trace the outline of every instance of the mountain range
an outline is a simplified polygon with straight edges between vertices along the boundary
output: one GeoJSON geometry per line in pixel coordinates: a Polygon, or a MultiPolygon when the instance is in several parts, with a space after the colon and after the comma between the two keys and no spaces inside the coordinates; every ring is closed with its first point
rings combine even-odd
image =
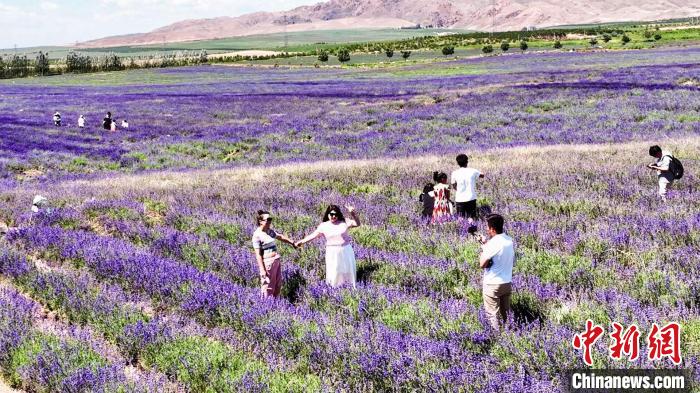
{"type": "Polygon", "coordinates": [[[488,31],[519,30],[529,27],[539,28],[563,25],[631,21],[641,21],[700,16],[700,0],[457,0],[330,0],[313,5],[300,7],[284,12],[259,12],[236,17],[223,16],[215,18],[185,20],[145,33],[109,37],[81,43],[78,47],[103,47],[129,45],[139,45],[212,39],[270,33],[320,30],[396,28],[420,25],[424,27],[447,28],[488,31]]]}

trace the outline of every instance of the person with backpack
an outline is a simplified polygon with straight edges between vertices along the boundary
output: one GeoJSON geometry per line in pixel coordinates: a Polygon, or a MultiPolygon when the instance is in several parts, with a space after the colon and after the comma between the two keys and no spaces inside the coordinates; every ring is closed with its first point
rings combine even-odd
{"type": "Polygon", "coordinates": [[[683,167],[679,160],[674,157],[670,151],[664,151],[657,145],[649,147],[649,155],[656,158],[657,162],[647,165],[648,169],[656,170],[658,178],[658,193],[662,200],[665,201],[668,189],[672,186],[674,181],[683,177],[683,167]]]}
{"type": "Polygon", "coordinates": [[[61,114],[57,111],[56,111],[53,116],[53,121],[55,126],[61,126],[61,114]]]}

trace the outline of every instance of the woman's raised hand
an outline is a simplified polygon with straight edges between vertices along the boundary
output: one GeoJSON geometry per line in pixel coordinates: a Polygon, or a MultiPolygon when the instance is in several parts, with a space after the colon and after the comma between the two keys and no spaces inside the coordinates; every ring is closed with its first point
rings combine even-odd
{"type": "Polygon", "coordinates": [[[355,210],[354,206],[349,205],[345,205],[346,209],[349,213],[353,213],[355,210]]]}

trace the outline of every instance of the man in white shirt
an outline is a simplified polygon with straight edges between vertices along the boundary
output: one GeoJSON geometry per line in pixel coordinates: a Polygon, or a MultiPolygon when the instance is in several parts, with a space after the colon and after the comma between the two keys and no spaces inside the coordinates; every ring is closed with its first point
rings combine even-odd
{"type": "Polygon", "coordinates": [[[498,329],[501,321],[505,321],[510,310],[510,301],[512,289],[512,272],[515,260],[514,244],[513,239],[504,233],[504,218],[497,214],[491,214],[486,218],[487,224],[488,241],[482,236],[480,240],[482,244],[482,249],[479,259],[480,267],[484,269],[482,294],[484,299],[484,306],[491,325],[494,329],[498,329]]]}
{"type": "Polygon", "coordinates": [[[85,126],[85,120],[84,115],[80,115],[78,121],[78,127],[80,128],[84,128],[85,126]]]}
{"type": "Polygon", "coordinates": [[[476,191],[476,182],[478,178],[483,178],[484,176],[479,170],[472,168],[467,168],[468,164],[468,156],[464,154],[460,154],[455,158],[460,168],[452,172],[451,177],[451,182],[452,188],[456,190],[455,199],[457,216],[461,218],[466,218],[475,219],[477,214],[476,191]]]}
{"type": "Polygon", "coordinates": [[[666,196],[668,188],[672,186],[675,179],[670,167],[672,154],[670,151],[664,151],[657,145],[649,147],[649,155],[656,158],[658,162],[648,165],[647,167],[656,171],[658,176],[658,193],[662,200],[666,202],[666,196]]]}

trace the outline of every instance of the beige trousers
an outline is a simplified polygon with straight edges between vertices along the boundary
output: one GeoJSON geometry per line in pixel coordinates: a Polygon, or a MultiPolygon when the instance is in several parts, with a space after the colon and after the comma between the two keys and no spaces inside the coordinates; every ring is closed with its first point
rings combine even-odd
{"type": "Polygon", "coordinates": [[[512,288],[511,283],[507,283],[503,284],[483,284],[483,292],[484,306],[491,325],[494,329],[498,329],[501,322],[505,321],[510,310],[510,304],[512,288]]]}

